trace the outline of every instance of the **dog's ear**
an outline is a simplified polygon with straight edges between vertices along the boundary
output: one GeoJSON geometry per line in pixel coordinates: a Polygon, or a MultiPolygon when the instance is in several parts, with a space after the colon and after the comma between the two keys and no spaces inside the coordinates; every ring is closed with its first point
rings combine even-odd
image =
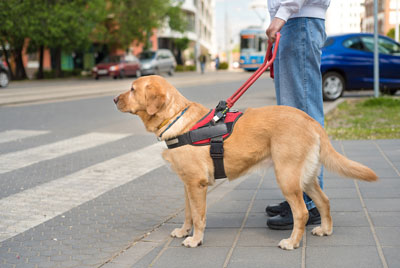
{"type": "Polygon", "coordinates": [[[153,115],[155,114],[162,108],[165,103],[166,98],[166,94],[165,89],[162,88],[160,84],[156,82],[153,82],[148,84],[145,88],[146,92],[145,91],[146,97],[146,102],[147,104],[146,111],[149,115],[153,115]]]}

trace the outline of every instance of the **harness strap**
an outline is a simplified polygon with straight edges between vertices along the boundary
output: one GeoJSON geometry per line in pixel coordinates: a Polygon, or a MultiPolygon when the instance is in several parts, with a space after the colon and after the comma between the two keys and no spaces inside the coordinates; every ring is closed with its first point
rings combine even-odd
{"type": "MultiPolygon", "coordinates": [[[[212,120],[207,122],[207,117],[211,114],[211,110],[204,118],[200,120],[200,125],[202,121],[206,121],[204,126],[195,128],[183,134],[165,141],[168,149],[173,149],[181,146],[188,145],[198,146],[205,145],[210,145],[210,155],[213,161],[214,169],[214,179],[227,178],[225,171],[223,159],[224,157],[224,146],[223,148],[224,138],[228,138],[232,131],[233,127],[235,123],[242,114],[242,113],[237,114],[236,116],[226,121],[235,120],[230,122],[225,122],[225,118],[226,116],[229,117],[231,113],[227,115],[223,114],[221,118],[224,118],[222,121],[217,123],[218,120],[212,120]]],[[[215,118],[215,113],[220,113],[221,111],[216,109],[214,115],[215,118]]]]}
{"type": "Polygon", "coordinates": [[[220,136],[219,137],[215,137],[211,139],[210,146],[210,154],[212,158],[214,166],[214,178],[217,179],[225,178],[227,177],[225,173],[223,158],[224,153],[223,142],[223,138],[224,137],[220,136]]]}
{"type": "Polygon", "coordinates": [[[193,145],[193,143],[206,139],[213,138],[225,135],[231,131],[233,125],[233,121],[228,123],[221,123],[214,126],[210,125],[197,129],[190,131],[171,139],[165,141],[168,149],[171,149],[190,144],[193,145]]]}

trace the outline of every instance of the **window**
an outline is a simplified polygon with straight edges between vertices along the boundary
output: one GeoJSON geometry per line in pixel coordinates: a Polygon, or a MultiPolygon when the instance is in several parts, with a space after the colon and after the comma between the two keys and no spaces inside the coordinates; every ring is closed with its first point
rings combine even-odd
{"type": "Polygon", "coordinates": [[[247,35],[242,35],[241,38],[241,49],[254,49],[255,47],[255,36],[251,34],[247,35]]]}
{"type": "Polygon", "coordinates": [[[259,36],[258,39],[258,51],[261,52],[262,52],[266,51],[266,37],[262,36],[259,36]]]}
{"type": "MultiPolygon", "coordinates": [[[[379,37],[378,42],[378,47],[379,53],[385,54],[392,55],[400,56],[400,45],[388,39],[379,37]]],[[[374,50],[374,38],[371,36],[366,36],[368,37],[363,37],[361,38],[364,45],[368,50],[368,51],[373,52],[374,50]]]]}
{"type": "Polygon", "coordinates": [[[400,56],[400,45],[390,40],[384,38],[380,38],[378,39],[379,49],[381,53],[393,55],[400,56]]]}
{"type": "Polygon", "coordinates": [[[187,18],[187,26],[186,30],[191,32],[195,32],[195,15],[192,13],[188,13],[186,14],[187,18]]]}
{"type": "Polygon", "coordinates": [[[154,58],[156,53],[151,51],[144,51],[146,52],[142,52],[139,57],[141,60],[152,59],[154,58]]]}
{"type": "Polygon", "coordinates": [[[365,50],[363,44],[359,38],[358,37],[355,37],[348,39],[343,42],[343,46],[352,49],[361,50],[365,50]]]}

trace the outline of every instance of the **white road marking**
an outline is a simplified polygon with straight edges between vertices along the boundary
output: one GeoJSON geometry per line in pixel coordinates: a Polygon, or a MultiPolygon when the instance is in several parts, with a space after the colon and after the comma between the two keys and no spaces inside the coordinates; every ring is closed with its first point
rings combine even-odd
{"type": "Polygon", "coordinates": [[[64,155],[73,153],[114,141],[129,136],[129,134],[120,134],[98,133],[90,133],[87,134],[45,145],[32,148],[25,150],[0,155],[0,174],[8,172],[34,164],[39,162],[56,158],[64,155]]]}
{"type": "Polygon", "coordinates": [[[10,196],[0,200],[0,243],[5,240],[10,238],[53,218],[97,197],[106,192],[134,180],[143,175],[151,171],[164,165],[164,161],[161,157],[162,149],[166,147],[161,143],[157,143],[137,151],[120,156],[92,166],[59,179],[46,183],[10,196]]]}
{"type": "Polygon", "coordinates": [[[0,132],[0,143],[4,143],[8,142],[22,139],[35,136],[41,135],[49,133],[49,131],[45,131],[27,130],[6,130],[8,131],[0,132]]]}

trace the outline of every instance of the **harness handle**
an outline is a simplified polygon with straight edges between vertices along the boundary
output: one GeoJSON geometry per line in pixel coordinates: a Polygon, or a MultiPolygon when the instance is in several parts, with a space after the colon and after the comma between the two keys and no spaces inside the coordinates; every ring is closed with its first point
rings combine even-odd
{"type": "Polygon", "coordinates": [[[247,81],[229,98],[226,100],[227,108],[231,108],[235,103],[244,93],[262,74],[264,72],[270,67],[271,67],[276,57],[277,51],[281,35],[279,32],[276,35],[276,37],[275,46],[272,55],[271,55],[273,43],[270,41],[268,41],[268,46],[265,58],[263,63],[247,81]]]}

